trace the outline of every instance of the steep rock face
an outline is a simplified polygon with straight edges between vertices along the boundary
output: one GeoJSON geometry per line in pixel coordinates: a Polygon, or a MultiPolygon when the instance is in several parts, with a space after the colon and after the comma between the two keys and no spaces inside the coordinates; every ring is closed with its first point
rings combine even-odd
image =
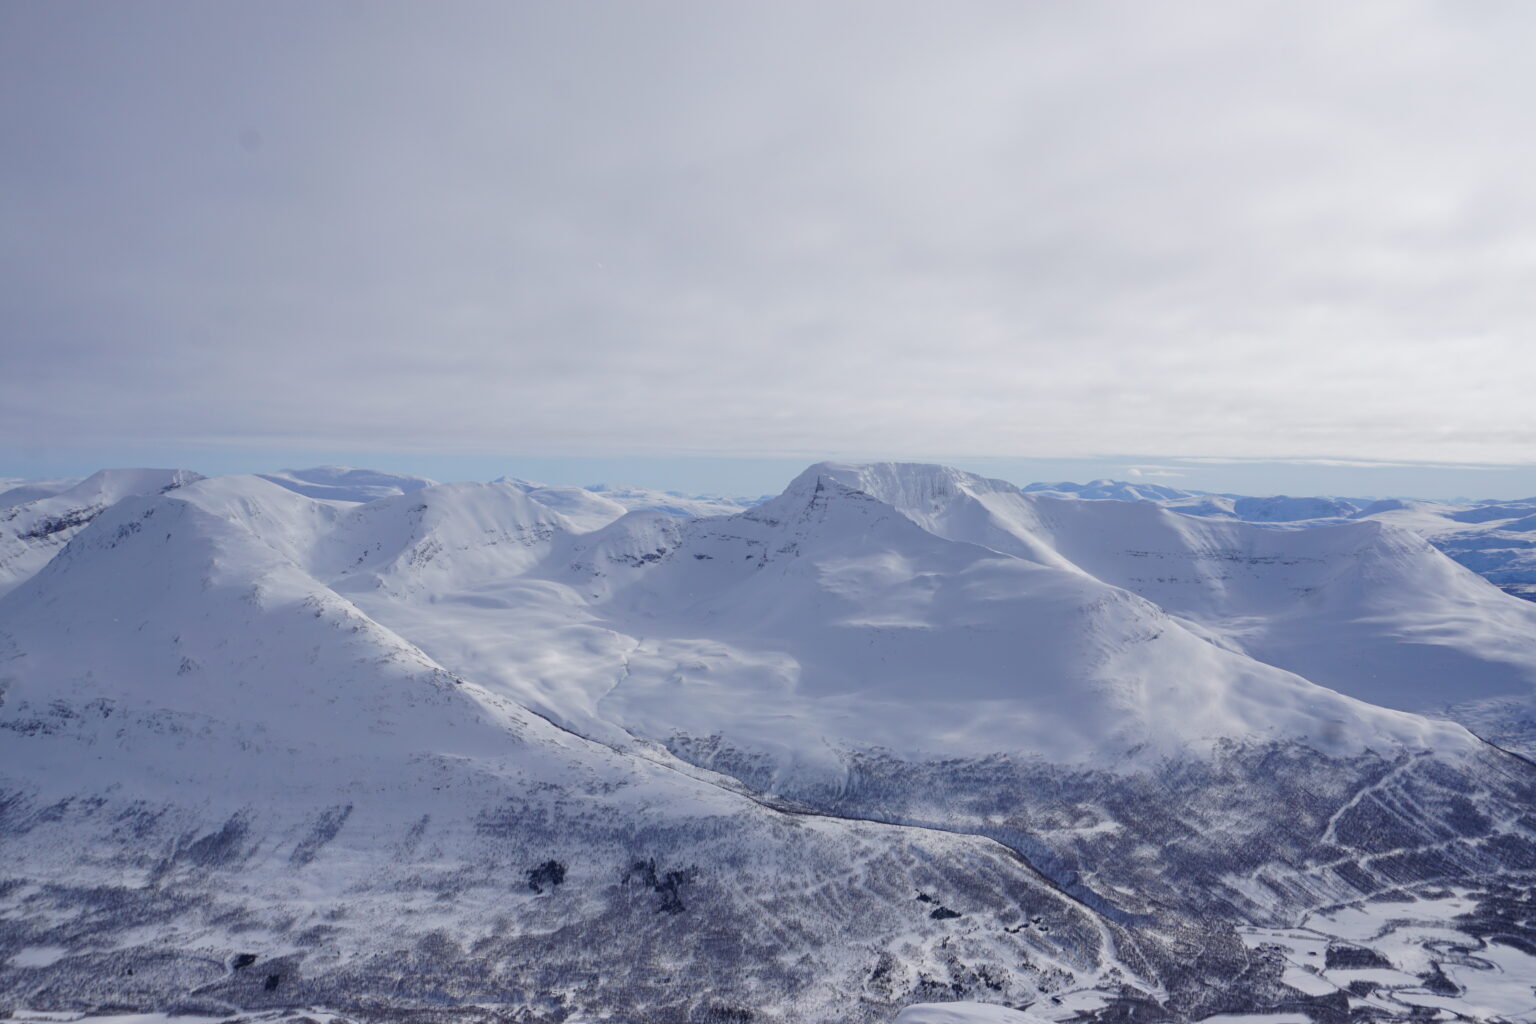
{"type": "MultiPolygon", "coordinates": [[[[1476,615],[1488,590],[1427,548],[1373,525],[1285,532],[1169,515],[1151,506],[1059,501],[937,466],[813,466],[778,497],[733,515],[695,520],[647,510],[586,530],[516,483],[439,485],[362,504],[310,498],[263,478],[222,478],[115,503],[0,605],[0,838],[11,874],[0,873],[0,997],[11,1005],[242,1006],[321,1004],[382,1013],[484,1004],[536,1015],[607,1014],[636,1019],[888,1020],[903,1004],[960,996],[1031,1005],[1058,1020],[1083,1012],[1179,1019],[1280,1008],[1331,1020],[1352,1007],[1246,945],[1240,929],[1285,927],[1341,903],[1384,897],[1432,903],[1432,885],[1481,891],[1536,868],[1536,768],[1481,743],[1459,726],[1361,702],[1255,657],[1256,639],[1232,619],[1328,621],[1389,651],[1394,632],[1439,615],[1476,615]],[[1141,574],[1154,551],[1179,571],[1141,574]],[[1406,601],[1390,595],[1415,583],[1431,589],[1406,601]],[[1334,603],[1309,611],[1304,586],[1334,603]]],[[[1503,652],[1431,635],[1479,686],[1499,687],[1503,652]]]]}

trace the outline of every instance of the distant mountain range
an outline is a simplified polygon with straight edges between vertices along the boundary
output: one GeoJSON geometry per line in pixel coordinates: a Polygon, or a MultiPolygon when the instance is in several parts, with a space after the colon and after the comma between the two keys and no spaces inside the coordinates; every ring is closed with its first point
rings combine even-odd
{"type": "Polygon", "coordinates": [[[210,478],[175,470],[108,470],[82,481],[21,482],[0,495],[0,955],[0,1010],[225,1013],[316,1007],[374,1020],[981,1021],[1303,1020],[1522,1020],[1535,1011],[1536,602],[1536,565],[1524,562],[1536,501],[1451,504],[1215,495],[1113,481],[1021,487],[936,465],[820,463],[767,501],[688,496],[624,487],[562,488],[513,479],[456,484],[339,467],[210,478]]]}
{"type": "Polygon", "coordinates": [[[1099,480],[1081,485],[1069,482],[1027,485],[1023,492],[1067,498],[1151,502],[1182,514],[1281,525],[1308,525],[1327,519],[1376,519],[1415,532],[1457,561],[1514,595],[1536,600],[1536,499],[1441,502],[1417,500],[1271,496],[1263,497],[1207,493],[1146,484],[1099,480]]]}

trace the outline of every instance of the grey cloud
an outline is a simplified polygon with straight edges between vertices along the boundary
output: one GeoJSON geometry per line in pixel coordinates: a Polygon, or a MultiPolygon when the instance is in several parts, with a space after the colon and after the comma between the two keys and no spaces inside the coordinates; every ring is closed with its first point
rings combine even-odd
{"type": "Polygon", "coordinates": [[[1069,4],[9,5],[0,37],[0,216],[8,372],[0,380],[0,436],[7,445],[94,444],[106,439],[546,453],[785,453],[1307,457],[1528,462],[1536,418],[1527,399],[1536,260],[1536,140],[1527,106],[1536,78],[1522,51],[1536,14],[1519,4],[1069,4]]]}

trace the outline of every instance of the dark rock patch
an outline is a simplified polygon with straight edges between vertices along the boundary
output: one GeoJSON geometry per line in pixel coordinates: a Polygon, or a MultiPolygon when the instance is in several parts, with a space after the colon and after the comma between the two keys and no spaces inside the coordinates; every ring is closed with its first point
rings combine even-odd
{"type": "Polygon", "coordinates": [[[566,868],[564,864],[556,860],[551,859],[527,871],[527,880],[529,889],[536,893],[543,893],[545,885],[551,888],[561,885],[566,877],[566,868]]]}
{"type": "Polygon", "coordinates": [[[244,840],[249,831],[249,822],[243,814],[235,814],[230,817],[218,832],[207,834],[191,842],[182,852],[181,858],[199,866],[212,868],[224,866],[239,858],[244,840]]]}
{"type": "Polygon", "coordinates": [[[659,871],[653,858],[646,861],[636,861],[622,879],[626,885],[633,879],[662,896],[658,906],[658,913],[677,914],[687,909],[680,896],[682,887],[692,882],[697,874],[697,867],[659,871]]]}
{"type": "Polygon", "coordinates": [[[1326,951],[1325,966],[1328,970],[1342,969],[1346,970],[1384,968],[1391,969],[1392,963],[1376,951],[1367,947],[1341,944],[1336,943],[1329,946],[1326,951]]]}
{"type": "Polygon", "coordinates": [[[290,863],[296,867],[301,867],[313,861],[318,852],[338,834],[354,809],[351,803],[329,808],[321,812],[308,834],[296,846],[290,856],[290,863]]]}
{"type": "Polygon", "coordinates": [[[1457,996],[1461,994],[1461,989],[1445,975],[1439,963],[1434,963],[1432,971],[1420,976],[1424,983],[1424,988],[1433,994],[1449,996],[1457,996]]]}

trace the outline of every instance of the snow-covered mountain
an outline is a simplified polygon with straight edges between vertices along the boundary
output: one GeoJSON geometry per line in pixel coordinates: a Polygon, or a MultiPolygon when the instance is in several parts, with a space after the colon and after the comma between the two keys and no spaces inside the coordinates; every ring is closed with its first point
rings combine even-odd
{"type": "Polygon", "coordinates": [[[1360,512],[1361,502],[1333,497],[1294,497],[1283,495],[1258,497],[1233,494],[1215,494],[1144,483],[1098,479],[1082,485],[1070,482],[1047,484],[1037,483],[1022,487],[1023,492],[1051,497],[1119,501],[1151,502],[1191,515],[1236,519],[1249,522],[1282,523],[1329,518],[1347,518],[1360,512]]]}
{"type": "Polygon", "coordinates": [[[12,477],[0,477],[0,509],[5,509],[42,498],[52,496],[79,484],[83,478],[74,477],[39,479],[12,477]]]}
{"type": "Polygon", "coordinates": [[[325,989],[382,999],[409,977],[407,1001],[492,993],[551,1013],[569,1000],[642,1013],[696,1003],[670,979],[683,964],[704,985],[698,1006],[737,1013],[747,1000],[838,1014],[852,982],[883,1006],[959,957],[991,971],[987,983],[1021,998],[1121,977],[1112,928],[1044,882],[1008,849],[982,838],[774,810],[741,786],[644,747],[625,754],[558,728],[494,691],[446,671],[314,576],[319,572],[343,591],[425,597],[461,586],[466,566],[511,573],[550,543],[560,519],[507,485],[450,485],[345,511],[251,478],[222,478],[174,495],[121,501],[4,602],[4,834],[10,864],[27,868],[5,891],[6,991],[27,1002],[151,999],[188,1009],[287,1003],[325,989]],[[1004,912],[1010,924],[963,936],[914,892],[1004,912]],[[862,975],[881,960],[870,935],[904,936],[904,954],[871,983],[862,975]],[[835,879],[835,902],[818,906],[815,890],[835,879]],[[574,992],[551,978],[588,977],[574,992]],[[73,912],[89,913],[94,925],[69,925],[73,912]]]}
{"type": "Polygon", "coordinates": [[[118,469],[101,471],[84,480],[54,490],[53,482],[17,487],[7,494],[21,494],[23,499],[0,509],[0,595],[41,568],[84,526],[121,499],[134,495],[163,493],[202,478],[200,474],[185,470],[118,469]]]}
{"type": "MultiPolygon", "coordinates": [[[[1377,511],[1364,518],[1293,528],[1182,514],[1151,501],[1083,500],[923,464],[813,465],[773,499],[696,515],[608,492],[516,482],[436,484],[346,470],[243,477],[123,476],[115,499],[68,526],[69,543],[22,549],[0,611],[0,937],[0,1006],[210,1011],[318,1004],[378,1019],[602,1016],[627,1020],[889,1021],[905,1005],[959,999],[1024,1007],[1039,1020],[1199,1019],[1219,1012],[1408,1018],[1423,986],[1458,970],[1443,936],[1512,936],[1507,966],[1533,941],[1508,888],[1536,868],[1536,766],[1473,735],[1531,709],[1536,606],[1505,595],[1377,511]],[[1291,964],[1302,924],[1401,975],[1358,990],[1345,960],[1291,964]],[[1351,937],[1348,908],[1385,900],[1441,930],[1351,937]]],[[[1471,1019],[1495,1019],[1472,980],[1444,998],[1471,1019]]],[[[17,515],[17,539],[86,492],[17,515]]]]}
{"type": "Polygon", "coordinates": [[[1479,577],[1455,564],[1413,533],[1370,519],[1321,524],[1305,530],[1272,530],[1238,521],[1189,517],[1149,504],[1067,501],[1035,497],[1018,517],[1037,538],[1097,578],[1141,595],[1169,613],[1215,635],[1226,646],[1374,704],[1414,711],[1437,711],[1464,701],[1530,693],[1536,681],[1536,605],[1512,600],[1479,577]]]}
{"type": "Polygon", "coordinates": [[[1328,497],[1249,496],[1207,493],[1139,483],[1098,480],[1082,485],[1072,483],[1034,484],[1022,488],[1025,493],[1072,499],[1150,502],[1185,515],[1242,520],[1248,522],[1306,526],[1325,520],[1377,519],[1416,533],[1463,565],[1513,595],[1536,600],[1536,498],[1508,501],[1448,502],[1396,499],[1369,500],[1328,497]]]}
{"type": "MultiPolygon", "coordinates": [[[[1029,507],[1015,489],[937,467],[817,467],[802,475],[779,497],[743,514],[676,525],[650,517],[629,517],[560,551],[544,571],[588,598],[588,613],[614,631],[637,639],[621,683],[604,698],[628,728],[662,739],[677,729],[700,735],[763,735],[765,745],[809,759],[829,751],[888,749],[934,757],[1021,751],[1061,764],[1159,757],[1223,739],[1307,738],[1320,743],[1319,721],[1378,713],[1207,641],[1156,606],[1071,564],[1008,518],[1029,507]],[[690,695],[678,708],[678,684],[690,695]]],[[[1420,721],[1384,716],[1351,732],[1425,743],[1420,721]]]]}
{"type": "Polygon", "coordinates": [[[1513,502],[1445,503],[1389,501],[1366,507],[1364,514],[1419,534],[1449,556],[1514,596],[1536,601],[1536,498],[1513,502]]]}
{"type": "Polygon", "coordinates": [[[380,472],[343,466],[323,466],[306,469],[289,469],[271,473],[257,474],[262,478],[308,497],[347,502],[366,502],[416,491],[432,485],[436,482],[424,477],[380,472]]]}
{"type": "Polygon", "coordinates": [[[691,495],[679,492],[600,484],[583,487],[549,485],[510,477],[503,477],[494,482],[511,484],[541,504],[563,514],[577,530],[588,531],[608,524],[630,511],[654,511],[681,518],[695,518],[734,514],[757,503],[753,500],[691,495]]]}
{"type": "Polygon", "coordinates": [[[655,510],[682,517],[702,517],[734,514],[759,502],[769,496],[755,499],[726,497],[711,495],[692,495],[674,491],[664,491],[635,487],[630,485],[594,484],[586,489],[631,510],[655,510]]]}
{"type": "Polygon", "coordinates": [[[1203,492],[1186,490],[1163,485],[1117,481],[1105,477],[1082,484],[1066,481],[1051,483],[1031,483],[1020,489],[1025,493],[1090,500],[1146,501],[1160,502],[1179,502],[1199,499],[1208,496],[1203,492]]]}

